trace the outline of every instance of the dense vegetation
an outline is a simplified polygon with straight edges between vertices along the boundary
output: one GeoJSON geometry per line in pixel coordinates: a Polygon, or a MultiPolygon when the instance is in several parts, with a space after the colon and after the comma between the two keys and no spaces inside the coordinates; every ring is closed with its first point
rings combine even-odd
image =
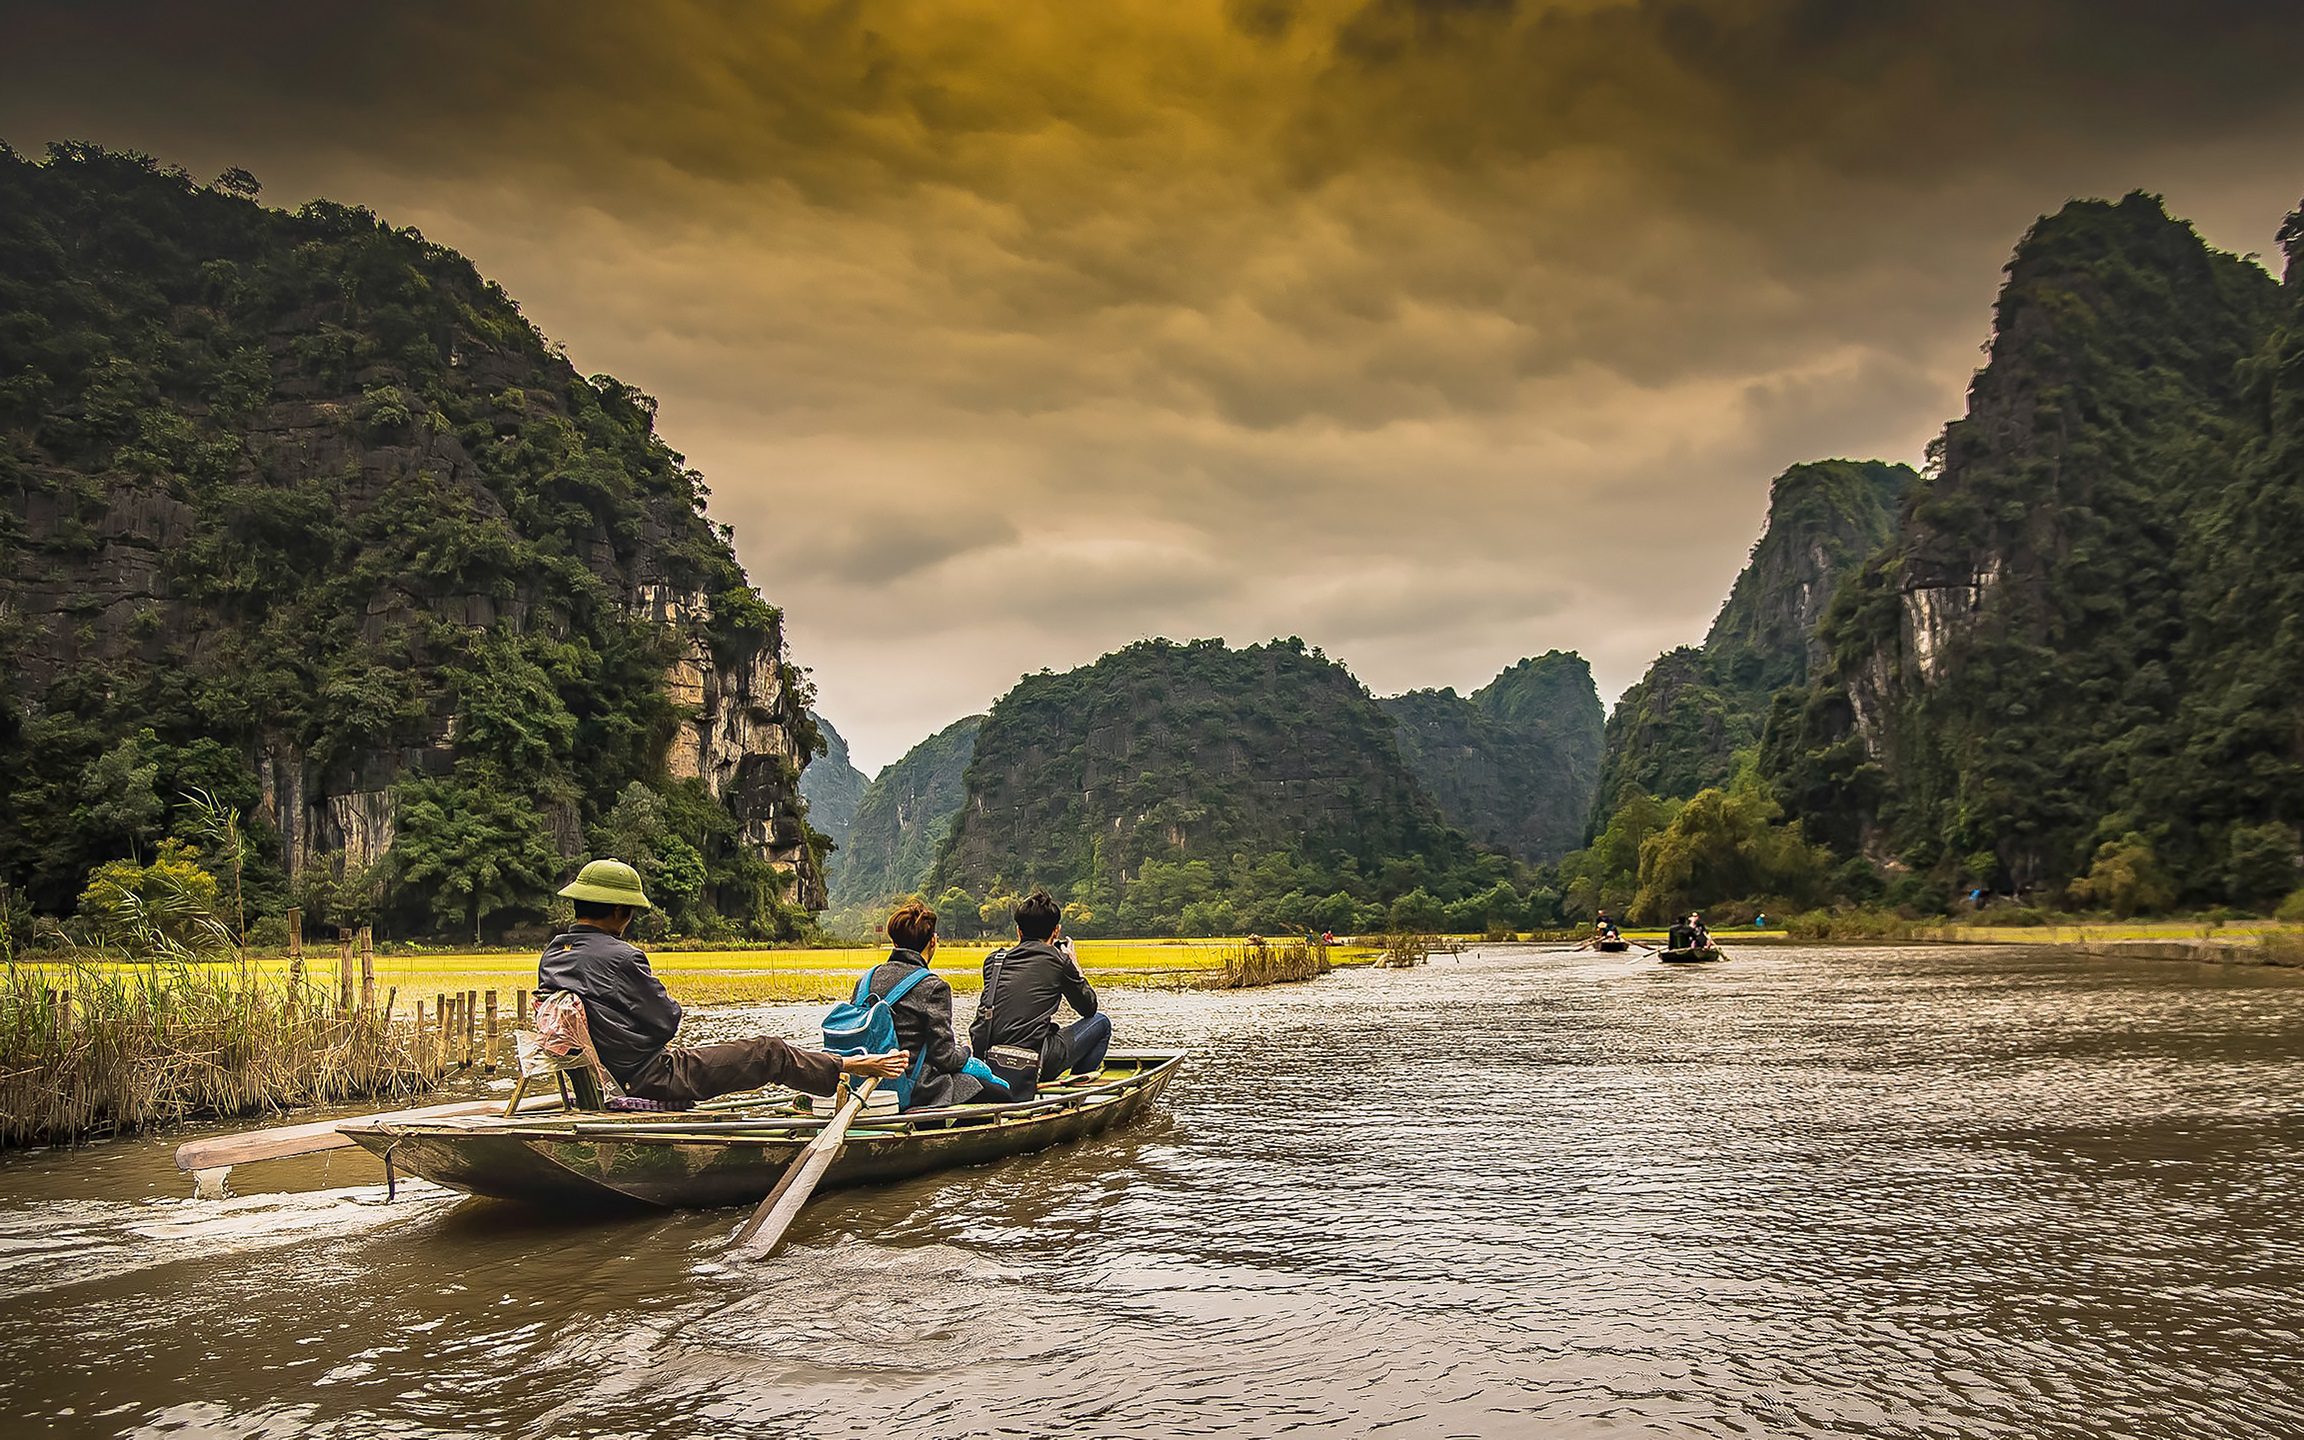
{"type": "Polygon", "coordinates": [[[1074,672],[1025,677],[985,718],[967,774],[968,798],[928,888],[941,911],[1001,923],[1005,896],[1042,884],[1073,904],[1069,922],[1084,933],[1223,933],[1241,930],[1435,928],[1444,923],[1523,923],[1530,901],[1514,861],[1481,851],[1445,823],[1401,760],[1393,721],[1343,667],[1293,639],[1234,650],[1217,641],[1141,641],[1074,672]]]}
{"type": "Polygon", "coordinates": [[[1400,751],[1411,772],[1450,823],[1482,843],[1529,861],[1552,861],[1581,844],[1599,769],[1603,734],[1603,713],[1587,662],[1574,652],[1553,651],[1516,663],[1467,699],[1451,689],[1417,691],[1377,702],[1397,722],[1400,751]]]}
{"type": "Polygon", "coordinates": [[[705,507],[702,479],[655,435],[652,400],[606,375],[582,377],[465,258],[359,209],[317,200],[290,214],[257,205],[255,180],[236,170],[205,186],[146,157],[60,144],[39,164],[0,148],[0,758],[0,884],[19,913],[71,914],[96,868],[188,836],[197,791],[250,817],[249,915],[270,918],[297,900],[321,923],[381,917],[403,930],[474,931],[541,915],[553,883],[587,851],[610,847],[642,863],[677,926],[776,934],[798,924],[816,881],[793,784],[814,738],[800,678],[783,662],[779,615],[754,593],[705,507]],[[707,705],[726,706],[763,743],[721,769],[701,737],[683,777],[666,758],[707,705]]]}

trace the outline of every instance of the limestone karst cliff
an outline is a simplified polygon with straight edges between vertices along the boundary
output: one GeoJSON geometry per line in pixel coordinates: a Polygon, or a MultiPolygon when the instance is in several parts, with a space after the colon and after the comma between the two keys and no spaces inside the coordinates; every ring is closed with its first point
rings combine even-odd
{"type": "Polygon", "coordinates": [[[1377,702],[1396,722],[1402,755],[1416,779],[1450,823],[1474,839],[1529,861],[1552,861],[1580,844],[1596,784],[1603,736],[1603,713],[1587,662],[1572,652],[1551,651],[1516,663],[1467,698],[1450,689],[1414,691],[1377,702]]]}
{"type": "Polygon", "coordinates": [[[1894,535],[1905,495],[1917,477],[1908,466],[1872,461],[1831,460],[1793,466],[1773,481],[1765,527],[1701,646],[1667,651],[1619,700],[1609,720],[1590,829],[1596,835],[1629,794],[1683,799],[1729,780],[1737,754],[1758,744],[1773,694],[1805,683],[1824,657],[1815,631],[1827,604],[1842,582],[1894,535]]]}
{"type": "Polygon", "coordinates": [[[2294,417],[2295,274],[2283,289],[2254,262],[2213,250],[2150,195],[2074,203],[2043,219],[2019,243],[1995,310],[1989,359],[1939,444],[1940,470],[1918,488],[1901,532],[1830,609],[1818,637],[1829,663],[1770,756],[1789,800],[1817,834],[1951,884],[2050,896],[2087,872],[2107,845],[2168,874],[2170,894],[2262,904],[2296,882],[2296,830],[2304,805],[2278,775],[2295,775],[2301,714],[2295,692],[2263,683],[2294,641],[2297,558],[2294,417]],[[2274,850],[2288,856],[2280,866],[2240,862],[2274,850]]]}
{"type": "Polygon", "coordinates": [[[43,164],[0,152],[0,747],[12,780],[0,797],[0,878],[44,912],[69,912],[89,866],[146,848],[183,823],[186,791],[214,792],[250,817],[255,907],[373,912],[404,929],[472,930],[540,915],[556,878],[605,843],[634,850],[677,924],[785,932],[824,897],[796,783],[817,738],[776,610],[756,595],[706,508],[703,481],[654,432],[654,402],[608,375],[582,376],[465,258],[358,209],[317,201],[291,213],[262,207],[240,171],[205,186],[145,158],[59,145],[43,164]]]}

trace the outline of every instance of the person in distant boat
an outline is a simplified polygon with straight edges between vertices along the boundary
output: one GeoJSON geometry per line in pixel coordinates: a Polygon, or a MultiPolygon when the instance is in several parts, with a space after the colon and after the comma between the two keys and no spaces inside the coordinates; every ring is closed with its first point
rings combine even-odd
{"type": "Polygon", "coordinates": [[[1013,913],[1019,943],[993,952],[984,963],[984,986],[970,1031],[971,1047],[1003,1069],[996,1051],[1014,1048],[1037,1058],[1023,1062],[1035,1071],[1025,1089],[1068,1073],[1082,1075],[1100,1072],[1112,1038],[1112,1026],[1061,928],[1061,906],[1044,890],[1038,890],[1018,904],[1013,913]],[[1067,1002],[1080,1018],[1059,1025],[1057,1013],[1067,1002]]]}
{"type": "Polygon", "coordinates": [[[1671,928],[1668,934],[1668,947],[1675,950],[1696,950],[1710,947],[1712,942],[1708,932],[1705,928],[1698,913],[1690,912],[1682,921],[1671,928]]]}
{"type": "MultiPolygon", "coordinates": [[[[917,1109],[976,1103],[1001,1103],[1011,1098],[1009,1085],[957,1038],[951,988],[942,978],[930,973],[914,982],[890,1007],[901,1046],[919,1060],[907,1109],[917,1109]]],[[[890,955],[869,973],[869,994],[883,998],[910,977],[929,968],[937,948],[937,912],[916,900],[904,904],[890,915],[884,928],[892,946],[890,955]]]]}
{"type": "Polygon", "coordinates": [[[903,1074],[910,1057],[903,1053],[845,1057],[798,1048],[768,1035],[700,1047],[672,1047],[683,1012],[653,972],[645,953],[621,938],[639,912],[651,908],[637,870],[624,862],[606,859],[589,862],[559,895],[574,902],[574,923],[545,947],[538,964],[537,995],[564,992],[581,999],[594,1051],[615,1082],[630,1096],[677,1105],[779,1083],[811,1094],[832,1095],[841,1075],[893,1077],[903,1074]]]}

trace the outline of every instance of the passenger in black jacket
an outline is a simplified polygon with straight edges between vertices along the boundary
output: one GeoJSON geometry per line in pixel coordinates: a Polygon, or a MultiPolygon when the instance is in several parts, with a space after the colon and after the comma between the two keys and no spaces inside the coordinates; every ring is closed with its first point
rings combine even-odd
{"type": "MultiPolygon", "coordinates": [[[[996,1103],[1010,1099],[1008,1088],[957,1037],[951,988],[942,978],[929,973],[897,1000],[891,1009],[901,1047],[919,1060],[919,1070],[907,1109],[976,1103],[996,1103]]],[[[916,901],[898,907],[885,926],[893,947],[891,954],[870,973],[870,994],[885,998],[901,980],[928,967],[937,949],[937,912],[916,901]]]]}
{"type": "Polygon", "coordinates": [[[1039,1055],[1038,1079],[1048,1080],[1068,1072],[1084,1074],[1100,1071],[1111,1040],[1112,1026],[1061,930],[1061,907],[1042,889],[1021,902],[1013,913],[1020,943],[993,953],[984,964],[985,984],[970,1033],[971,1046],[981,1055],[998,1046],[1014,1046],[1039,1055]],[[1068,1002],[1081,1018],[1066,1026],[1055,1020],[1060,1005],[1068,1002]]]}
{"type": "Polygon", "coordinates": [[[910,1059],[904,1054],[844,1057],[799,1048],[767,1035],[703,1047],[672,1047],[683,1013],[654,974],[644,953],[621,938],[638,911],[649,907],[637,871],[620,861],[588,862],[575,881],[558,893],[575,903],[575,924],[548,944],[538,962],[538,996],[555,991],[573,994],[583,1001],[587,1026],[600,1061],[627,1095],[679,1104],[779,1083],[813,1094],[831,1095],[841,1074],[889,1077],[902,1075],[910,1059]]]}

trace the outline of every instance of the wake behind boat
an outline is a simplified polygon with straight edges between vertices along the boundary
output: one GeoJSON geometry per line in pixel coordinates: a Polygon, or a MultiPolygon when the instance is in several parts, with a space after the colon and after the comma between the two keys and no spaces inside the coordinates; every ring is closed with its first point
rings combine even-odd
{"type": "MultiPolygon", "coordinates": [[[[447,1116],[346,1122],[340,1132],[397,1170],[477,1195],[559,1208],[643,1205],[691,1209],[756,1202],[772,1190],[788,1165],[829,1122],[786,1104],[754,1102],[671,1113],[586,1112],[548,1116],[447,1116]]],[[[1030,1101],[1001,1105],[969,1105],[862,1117],[822,1181],[826,1186],[877,1183],[1028,1153],[1109,1131],[1138,1119],[1161,1097],[1185,1058],[1184,1051],[1114,1052],[1093,1079],[1049,1083],[1030,1101]]]]}

